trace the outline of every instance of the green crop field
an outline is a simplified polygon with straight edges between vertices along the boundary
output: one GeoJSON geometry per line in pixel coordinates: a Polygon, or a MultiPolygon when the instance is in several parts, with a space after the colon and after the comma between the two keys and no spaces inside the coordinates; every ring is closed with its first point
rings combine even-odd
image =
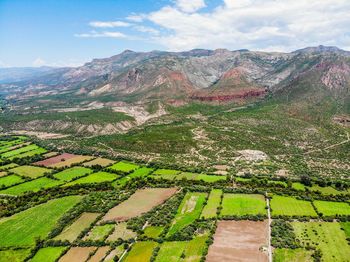
{"type": "Polygon", "coordinates": [[[101,241],[109,235],[114,229],[115,225],[113,224],[106,224],[104,225],[100,225],[94,226],[91,230],[83,239],[84,240],[101,241]]]}
{"type": "Polygon", "coordinates": [[[101,171],[102,172],[93,173],[89,175],[78,179],[68,183],[63,186],[67,187],[65,186],[70,186],[78,184],[100,183],[106,182],[110,182],[118,178],[119,176],[115,174],[101,171]]]}
{"type": "Polygon", "coordinates": [[[301,184],[303,183],[296,182],[294,183],[292,183],[292,188],[299,191],[305,191],[305,185],[301,184]]]}
{"type": "Polygon", "coordinates": [[[341,222],[340,225],[341,223],[341,227],[344,231],[347,238],[350,239],[350,222],[341,222]]]}
{"type": "Polygon", "coordinates": [[[32,178],[37,178],[43,176],[47,173],[51,173],[53,171],[50,169],[41,167],[31,166],[25,165],[27,166],[20,166],[9,170],[9,172],[11,172],[20,176],[32,178]]]}
{"type": "Polygon", "coordinates": [[[0,194],[16,195],[20,195],[25,193],[28,192],[36,192],[42,189],[50,188],[53,187],[61,185],[63,183],[60,181],[54,180],[46,177],[42,177],[37,179],[17,185],[8,188],[0,191],[0,194]]]}
{"type": "Polygon", "coordinates": [[[292,197],[289,197],[274,195],[272,199],[270,205],[271,203],[272,216],[306,216],[317,217],[317,214],[312,205],[311,202],[302,200],[298,200],[292,197]]]}
{"type": "Polygon", "coordinates": [[[172,235],[183,228],[189,225],[199,217],[203,208],[204,204],[207,194],[205,193],[187,193],[181,203],[181,204],[178,209],[177,213],[167,234],[167,236],[171,236],[172,235]]]}
{"type": "Polygon", "coordinates": [[[256,215],[266,215],[266,208],[265,210],[266,205],[264,196],[260,195],[250,194],[225,194],[222,203],[222,209],[220,215],[223,216],[233,216],[256,215]]]}
{"type": "Polygon", "coordinates": [[[6,175],[8,176],[0,177],[0,187],[8,187],[22,182],[25,181],[23,178],[16,175],[6,175]]]}
{"type": "Polygon", "coordinates": [[[347,242],[345,233],[342,231],[339,223],[331,222],[292,222],[295,233],[301,244],[305,247],[309,245],[316,248],[321,250],[322,254],[322,261],[328,262],[339,261],[348,261],[350,256],[350,247],[347,242]]]}
{"type": "Polygon", "coordinates": [[[313,186],[309,188],[312,191],[318,191],[322,193],[324,195],[332,195],[330,194],[337,195],[342,193],[342,192],[337,190],[334,188],[330,186],[325,187],[321,187],[317,185],[313,185],[313,186]]]}
{"type": "Polygon", "coordinates": [[[82,213],[80,217],[71,224],[64,229],[59,235],[54,238],[55,240],[59,240],[72,242],[77,239],[80,234],[84,229],[89,227],[97,218],[100,214],[98,213],[82,213]]]}
{"type": "Polygon", "coordinates": [[[35,150],[39,148],[37,145],[33,144],[32,144],[10,151],[9,151],[0,155],[2,156],[0,157],[4,158],[8,158],[13,157],[19,154],[30,151],[35,150]]]}
{"type": "Polygon", "coordinates": [[[30,249],[9,249],[7,250],[0,250],[0,262],[21,262],[25,261],[25,258],[29,256],[30,252],[30,249]]]}
{"type": "Polygon", "coordinates": [[[72,167],[58,173],[54,174],[54,176],[55,178],[65,182],[71,181],[71,180],[79,177],[84,176],[93,172],[93,170],[85,167],[72,167]]]}
{"type": "Polygon", "coordinates": [[[37,155],[41,155],[47,152],[47,150],[43,148],[37,148],[37,149],[26,152],[25,152],[18,154],[15,155],[7,158],[8,160],[12,160],[16,158],[20,159],[30,157],[37,155]]]}
{"type": "Polygon", "coordinates": [[[294,249],[278,248],[274,250],[273,257],[273,261],[278,262],[304,262],[313,261],[312,254],[313,252],[302,248],[294,249]]]}
{"type": "Polygon", "coordinates": [[[149,226],[144,229],[144,235],[150,238],[156,238],[163,232],[164,228],[165,227],[157,226],[149,226]]]}
{"type": "Polygon", "coordinates": [[[53,262],[57,261],[57,260],[66,249],[67,251],[67,247],[46,247],[38,250],[38,251],[35,255],[30,261],[33,262],[44,262],[42,261],[49,262],[53,262]]]}
{"type": "Polygon", "coordinates": [[[1,219],[0,222],[0,247],[20,247],[31,246],[35,244],[35,239],[39,237],[41,238],[45,238],[55,225],[60,217],[66,212],[79,202],[83,198],[80,196],[70,196],[61,198],[48,201],[49,202],[39,205],[16,214],[10,217],[1,219]]]}
{"type": "Polygon", "coordinates": [[[152,255],[154,249],[158,244],[155,242],[148,241],[145,241],[141,242],[136,242],[131,249],[123,262],[149,262],[152,255]]]}
{"type": "Polygon", "coordinates": [[[198,236],[194,237],[191,241],[189,241],[186,247],[185,252],[186,261],[200,262],[204,251],[207,245],[206,242],[208,239],[208,235],[206,234],[198,236]]]}
{"type": "Polygon", "coordinates": [[[207,203],[203,209],[201,216],[202,217],[206,219],[211,218],[213,218],[217,216],[217,210],[220,205],[221,199],[221,197],[223,193],[221,189],[213,189],[210,193],[207,203]]]}
{"type": "Polygon", "coordinates": [[[155,261],[158,262],[174,262],[181,261],[181,255],[183,254],[187,244],[187,242],[178,241],[175,241],[171,242],[165,242],[161,244],[160,249],[157,256],[155,261]]]}
{"type": "Polygon", "coordinates": [[[200,180],[209,183],[211,183],[219,181],[224,181],[226,180],[226,176],[216,175],[211,175],[195,173],[187,172],[183,172],[179,174],[178,175],[178,171],[174,172],[176,170],[163,170],[162,169],[160,173],[157,173],[158,169],[157,171],[153,173],[152,177],[156,179],[158,178],[162,178],[168,180],[175,180],[173,179],[180,180],[184,179],[189,180],[194,180],[198,181],[200,180]]]}
{"type": "Polygon", "coordinates": [[[11,163],[6,165],[0,166],[0,171],[5,171],[12,168],[19,166],[18,165],[14,163],[11,163]]]}
{"type": "Polygon", "coordinates": [[[318,212],[323,214],[323,216],[327,216],[344,215],[350,215],[350,207],[349,203],[342,202],[338,202],[322,201],[317,200],[313,202],[318,212]]]}
{"type": "Polygon", "coordinates": [[[115,171],[130,172],[135,170],[140,167],[139,166],[135,164],[123,161],[117,163],[112,165],[113,166],[108,167],[108,169],[115,171]]]}
{"type": "Polygon", "coordinates": [[[142,167],[136,170],[132,173],[125,176],[118,180],[113,183],[113,186],[123,186],[130,180],[134,178],[142,178],[148,176],[153,170],[152,168],[142,167]]]}
{"type": "Polygon", "coordinates": [[[158,169],[154,172],[152,173],[155,175],[176,175],[180,173],[182,171],[167,169],[158,169]]]}

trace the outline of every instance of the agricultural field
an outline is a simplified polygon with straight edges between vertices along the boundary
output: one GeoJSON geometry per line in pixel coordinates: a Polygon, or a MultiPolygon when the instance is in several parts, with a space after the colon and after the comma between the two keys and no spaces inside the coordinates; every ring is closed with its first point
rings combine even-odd
{"type": "Polygon", "coordinates": [[[18,165],[14,163],[11,163],[6,165],[0,166],[0,171],[5,171],[9,169],[17,167],[18,165]]]}
{"type": "Polygon", "coordinates": [[[206,219],[213,218],[217,216],[217,212],[221,202],[221,198],[223,193],[222,190],[218,189],[214,189],[210,191],[209,197],[207,203],[203,209],[201,215],[201,217],[206,219]]]}
{"type": "Polygon", "coordinates": [[[247,194],[224,194],[222,205],[222,209],[220,215],[223,216],[236,216],[259,215],[266,215],[266,211],[265,207],[266,207],[265,199],[263,195],[247,194]]]}
{"type": "Polygon", "coordinates": [[[93,173],[75,180],[71,182],[65,184],[64,186],[71,186],[79,184],[101,183],[106,182],[110,182],[116,180],[119,176],[115,174],[102,171],[94,173],[93,173]]]}
{"type": "Polygon", "coordinates": [[[114,224],[106,224],[104,225],[98,225],[94,226],[91,230],[83,239],[84,240],[101,241],[103,240],[114,230],[115,226],[114,224]]]}
{"type": "Polygon", "coordinates": [[[293,227],[296,235],[300,242],[302,246],[306,247],[310,245],[311,246],[320,250],[322,255],[322,261],[328,262],[337,261],[348,261],[350,254],[350,247],[346,240],[346,236],[339,223],[331,222],[292,222],[293,227]]]}
{"type": "Polygon", "coordinates": [[[71,247],[66,254],[59,259],[59,262],[78,262],[85,261],[89,258],[90,254],[96,251],[97,247],[71,247]]]}
{"type": "Polygon", "coordinates": [[[164,231],[164,227],[158,226],[149,226],[144,229],[144,235],[150,238],[156,238],[164,231]]]}
{"type": "Polygon", "coordinates": [[[8,158],[13,158],[20,154],[34,150],[39,149],[39,146],[38,146],[34,144],[30,144],[32,145],[27,145],[19,148],[17,149],[12,150],[1,154],[1,158],[5,158],[10,159],[8,158]]]}
{"type": "Polygon", "coordinates": [[[98,213],[82,213],[80,217],[71,224],[64,229],[59,235],[54,238],[55,240],[59,240],[63,241],[68,240],[66,241],[72,242],[77,239],[80,234],[84,229],[88,227],[97,219],[100,214],[98,213]]]}
{"type": "Polygon", "coordinates": [[[121,222],[113,226],[114,228],[113,233],[108,236],[107,241],[111,242],[116,241],[120,238],[121,239],[126,240],[130,239],[134,239],[137,235],[136,233],[129,229],[127,229],[127,225],[126,222],[121,222]]]}
{"type": "Polygon", "coordinates": [[[0,250],[0,262],[23,262],[28,255],[30,254],[30,249],[28,248],[24,248],[26,249],[16,249],[0,250]]]}
{"type": "Polygon", "coordinates": [[[38,251],[35,255],[31,260],[31,262],[43,262],[41,261],[50,262],[55,262],[67,248],[68,247],[46,247],[38,250],[38,251]]]}
{"type": "Polygon", "coordinates": [[[154,172],[152,173],[155,175],[167,175],[174,176],[180,173],[181,173],[181,171],[168,169],[158,169],[154,172]]]}
{"type": "Polygon", "coordinates": [[[115,163],[115,161],[113,160],[108,159],[104,158],[97,158],[93,160],[88,162],[83,163],[83,166],[88,167],[98,166],[105,167],[109,166],[115,163]]]}
{"type": "Polygon", "coordinates": [[[46,175],[44,174],[49,174],[53,171],[51,169],[33,166],[25,165],[27,166],[21,166],[11,169],[7,171],[23,177],[33,178],[37,178],[46,175]]]}
{"type": "Polygon", "coordinates": [[[106,256],[110,249],[110,247],[108,246],[102,246],[104,247],[99,247],[96,252],[95,252],[93,256],[90,257],[88,261],[91,262],[99,262],[106,256]]]}
{"type": "Polygon", "coordinates": [[[149,175],[153,170],[152,168],[142,167],[127,175],[119,179],[112,184],[117,187],[119,186],[123,186],[129,181],[132,179],[137,178],[143,178],[149,175]]]}
{"type": "Polygon", "coordinates": [[[274,195],[271,201],[272,216],[304,216],[317,217],[317,214],[312,205],[311,202],[303,200],[298,200],[295,198],[276,195],[274,195]]]}
{"type": "Polygon", "coordinates": [[[67,197],[59,198],[23,211],[7,218],[2,218],[0,221],[0,235],[2,236],[0,239],[0,247],[21,247],[34,246],[36,238],[40,237],[42,238],[47,236],[62,215],[75,205],[81,200],[81,196],[69,196],[67,197]]]}
{"type": "Polygon", "coordinates": [[[209,183],[214,183],[220,181],[224,181],[226,180],[226,176],[218,175],[211,175],[195,173],[188,172],[184,172],[178,173],[177,171],[173,170],[162,170],[159,172],[157,172],[158,170],[153,173],[152,177],[156,179],[163,178],[161,179],[172,180],[182,180],[187,179],[185,180],[203,181],[209,183]]]}
{"type": "Polygon", "coordinates": [[[129,199],[125,201],[113,208],[109,210],[105,216],[104,215],[103,221],[124,221],[129,219],[140,215],[149,211],[154,207],[162,203],[176,193],[177,189],[175,188],[148,188],[146,189],[141,189],[135,192],[129,199]]]}
{"type": "Polygon", "coordinates": [[[9,175],[0,177],[0,188],[3,187],[8,187],[13,185],[18,184],[25,181],[22,177],[15,175],[9,175]]]}
{"type": "Polygon", "coordinates": [[[313,202],[318,212],[323,214],[323,216],[335,216],[337,215],[342,216],[346,216],[350,215],[350,207],[349,203],[341,202],[320,201],[319,201],[317,200],[313,202]]]}
{"type": "Polygon", "coordinates": [[[69,167],[75,164],[79,164],[84,162],[87,161],[91,160],[95,157],[78,155],[65,161],[62,161],[58,163],[51,165],[50,166],[50,167],[55,168],[62,168],[69,167]]]}
{"type": "Polygon", "coordinates": [[[136,261],[141,262],[146,262],[150,261],[154,248],[157,247],[158,244],[155,242],[148,241],[144,241],[142,242],[137,242],[133,245],[131,249],[128,253],[124,261],[127,262],[132,262],[136,261]]]}
{"type": "Polygon", "coordinates": [[[121,161],[109,167],[108,170],[115,171],[119,171],[127,173],[135,170],[140,167],[139,166],[135,164],[129,162],[121,161]]]}
{"type": "Polygon", "coordinates": [[[206,200],[207,194],[203,193],[187,193],[183,200],[182,201],[180,206],[179,207],[176,215],[166,236],[170,236],[174,234],[178,231],[189,225],[193,222],[198,218],[199,218],[203,208],[205,200],[206,200]]]}
{"type": "Polygon", "coordinates": [[[68,182],[76,178],[87,175],[93,172],[94,171],[90,169],[85,167],[74,167],[66,169],[65,170],[55,174],[53,176],[57,179],[64,182],[68,182]]]}
{"type": "Polygon", "coordinates": [[[278,248],[274,250],[274,252],[273,257],[275,262],[298,262],[305,261],[303,262],[313,261],[312,255],[313,253],[312,251],[301,248],[295,249],[278,248]]]}

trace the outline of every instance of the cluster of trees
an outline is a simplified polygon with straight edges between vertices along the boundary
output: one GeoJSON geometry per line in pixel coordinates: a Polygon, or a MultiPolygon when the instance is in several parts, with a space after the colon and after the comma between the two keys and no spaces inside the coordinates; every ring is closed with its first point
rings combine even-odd
{"type": "Polygon", "coordinates": [[[271,244],[276,248],[286,248],[295,249],[301,246],[297,243],[296,236],[293,230],[293,228],[291,224],[284,220],[278,219],[272,221],[271,228],[271,244]]]}

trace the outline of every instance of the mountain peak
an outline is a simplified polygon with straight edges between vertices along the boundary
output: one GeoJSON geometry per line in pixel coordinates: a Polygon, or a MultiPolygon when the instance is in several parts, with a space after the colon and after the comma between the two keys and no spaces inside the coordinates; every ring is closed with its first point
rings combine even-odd
{"type": "Polygon", "coordinates": [[[318,46],[312,47],[308,47],[294,51],[293,53],[302,53],[306,54],[321,53],[328,53],[345,54],[349,54],[350,52],[343,50],[335,46],[328,46],[320,45],[318,46]]]}

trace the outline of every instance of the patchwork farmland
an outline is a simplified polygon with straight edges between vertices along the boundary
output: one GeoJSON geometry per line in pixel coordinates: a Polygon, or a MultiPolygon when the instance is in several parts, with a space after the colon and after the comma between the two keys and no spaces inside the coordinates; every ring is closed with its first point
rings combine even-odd
{"type": "Polygon", "coordinates": [[[88,155],[78,151],[66,153],[58,150],[51,151],[24,136],[9,136],[0,141],[0,198],[2,205],[0,211],[0,261],[80,261],[124,261],[155,261],[159,262],[186,261],[190,262],[215,261],[347,261],[350,256],[349,238],[350,234],[350,192],[344,183],[341,189],[329,183],[325,186],[304,184],[302,180],[279,179],[271,176],[260,178],[240,177],[235,174],[219,175],[207,170],[178,168],[151,163],[135,162],[100,154],[88,155]],[[40,150],[45,153],[35,154],[40,150]]]}

